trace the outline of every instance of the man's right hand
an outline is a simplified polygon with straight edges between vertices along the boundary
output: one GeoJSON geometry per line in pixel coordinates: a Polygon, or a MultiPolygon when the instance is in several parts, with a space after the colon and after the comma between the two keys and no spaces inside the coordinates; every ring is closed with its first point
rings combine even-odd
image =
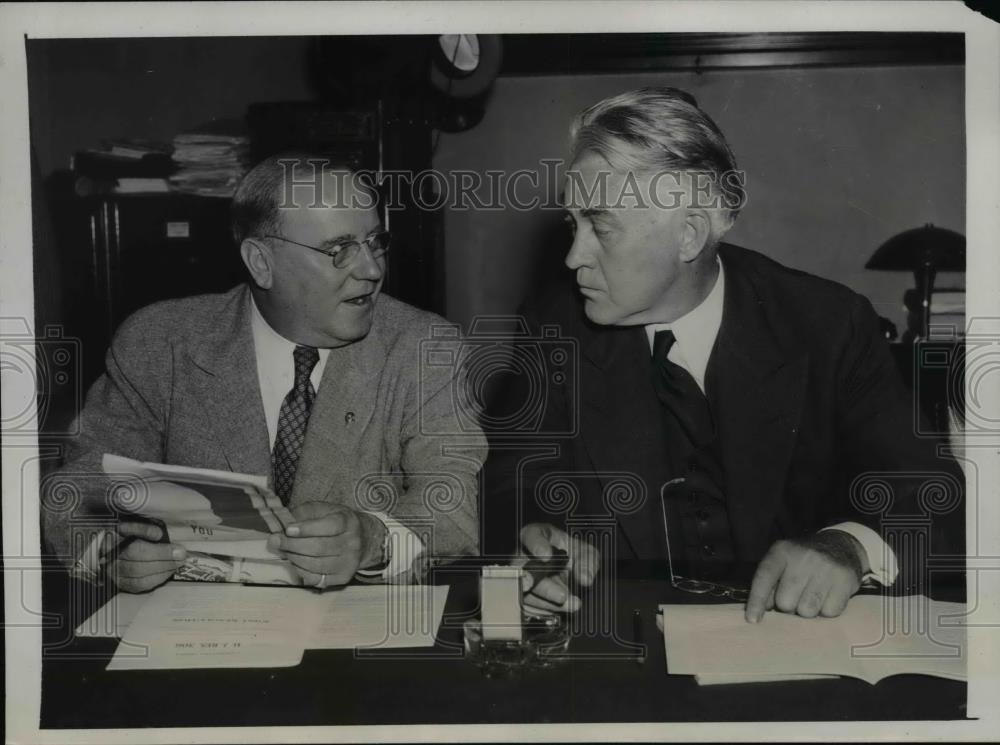
{"type": "Polygon", "coordinates": [[[591,586],[598,572],[600,565],[600,553],[596,548],[585,542],[571,537],[564,531],[552,525],[543,523],[534,523],[524,526],[520,532],[520,539],[525,554],[514,561],[514,565],[523,565],[532,559],[544,561],[551,559],[554,549],[564,550],[569,556],[568,569],[536,579],[531,573],[526,573],[522,585],[524,606],[529,610],[546,614],[557,612],[576,612],[581,606],[580,599],[569,592],[568,581],[570,573],[576,582],[584,586],[591,586]]]}
{"type": "MultiPolygon", "coordinates": [[[[113,563],[108,566],[107,575],[120,591],[135,593],[147,592],[165,583],[183,562],[186,552],[183,547],[175,544],[157,542],[163,539],[163,532],[159,526],[146,523],[124,522],[117,526],[117,539],[119,543],[128,539],[134,539],[121,549],[113,563]]],[[[114,541],[116,536],[110,534],[105,536],[106,541],[114,541]]]]}

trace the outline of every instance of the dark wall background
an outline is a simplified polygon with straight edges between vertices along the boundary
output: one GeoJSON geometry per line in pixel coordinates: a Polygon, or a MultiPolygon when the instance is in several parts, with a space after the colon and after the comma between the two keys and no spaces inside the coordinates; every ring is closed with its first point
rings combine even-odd
{"type": "MultiPolygon", "coordinates": [[[[844,283],[864,294],[903,331],[905,320],[900,298],[913,279],[902,274],[866,271],[863,264],[881,242],[901,231],[929,222],[964,233],[965,169],[963,66],[962,65],[867,66],[571,75],[503,76],[497,82],[482,122],[467,132],[440,135],[433,164],[439,169],[538,169],[540,159],[566,157],[568,122],[577,111],[603,97],[641,85],[673,85],[690,90],[726,133],[748,178],[749,201],[729,239],[794,266],[844,283]]],[[[67,166],[71,153],[122,136],[170,140],[175,134],[211,120],[242,117],[249,102],[313,99],[306,61],[307,38],[244,38],[33,40],[28,43],[31,132],[38,181],[67,166]]],[[[558,213],[446,210],[444,217],[445,313],[466,325],[477,315],[512,313],[544,266],[558,267],[568,245],[558,213]]],[[[44,205],[38,205],[36,264],[45,271],[38,286],[39,321],[58,320],[58,297],[44,289],[60,267],[46,256],[48,235],[44,205]]],[[[963,284],[963,277],[942,275],[938,286],[963,284]]]]}
{"type": "Polygon", "coordinates": [[[249,103],[256,101],[309,99],[312,95],[305,66],[305,37],[224,37],[214,38],[34,40],[27,45],[31,135],[43,177],[56,169],[68,168],[70,156],[77,150],[98,146],[102,139],[118,137],[139,137],[170,141],[176,134],[216,119],[242,118],[249,103]]]}
{"type": "Polygon", "coordinates": [[[242,118],[249,102],[265,100],[303,99],[311,97],[305,61],[306,38],[223,38],[111,39],[73,39],[31,40],[26,43],[32,159],[33,234],[34,242],[36,328],[65,324],[62,290],[66,283],[64,263],[58,258],[55,242],[56,222],[60,219],[45,199],[45,185],[54,171],[68,169],[73,152],[99,147],[102,140],[125,137],[169,141],[177,134],[213,120],[242,118]]]}
{"type": "MultiPolygon", "coordinates": [[[[575,113],[606,96],[644,85],[671,85],[689,90],[725,133],[748,180],[749,201],[727,240],[762,252],[786,264],[844,283],[871,298],[878,312],[905,330],[904,290],[913,285],[912,275],[867,271],[863,265],[879,245],[894,234],[929,222],[964,233],[965,211],[964,72],[961,65],[772,69],[499,78],[483,122],[468,132],[442,136],[435,161],[437,168],[538,169],[541,158],[566,158],[569,122],[575,113]]],[[[510,210],[478,212],[449,209],[445,216],[448,316],[467,324],[477,315],[512,313],[544,266],[561,263],[569,238],[559,227],[559,214],[510,210]]],[[[964,286],[963,276],[941,274],[937,286],[964,286]]],[[[524,187],[519,193],[525,199],[536,192],[524,187]]]]}

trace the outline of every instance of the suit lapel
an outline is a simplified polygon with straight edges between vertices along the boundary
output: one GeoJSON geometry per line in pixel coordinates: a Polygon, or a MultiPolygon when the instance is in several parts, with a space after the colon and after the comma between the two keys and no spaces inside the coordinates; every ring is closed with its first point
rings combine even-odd
{"type": "MultiPolygon", "coordinates": [[[[369,334],[359,341],[330,351],[310,417],[290,502],[293,506],[306,501],[323,500],[340,485],[354,486],[353,478],[345,478],[344,470],[354,462],[359,440],[375,413],[379,377],[388,356],[387,343],[381,331],[380,317],[376,316],[369,334]]],[[[339,493],[333,501],[351,504],[355,494],[339,493]]]]}
{"type": "MultiPolygon", "coordinates": [[[[268,431],[261,398],[252,329],[249,289],[245,288],[233,294],[229,303],[190,355],[196,368],[192,388],[205,413],[205,425],[211,429],[230,469],[235,472],[270,476],[271,469],[268,431]]],[[[322,499],[339,483],[344,483],[342,472],[374,412],[378,374],[386,362],[386,344],[377,319],[366,339],[330,351],[310,417],[290,504],[322,499]]]]}
{"type": "Polygon", "coordinates": [[[773,524],[784,490],[786,476],[797,436],[807,378],[808,358],[805,352],[783,353],[768,326],[764,311],[766,299],[756,292],[754,278],[740,267],[731,267],[723,253],[726,286],[722,324],[706,372],[707,396],[717,416],[718,432],[726,477],[726,499],[738,555],[761,556],[770,544],[773,524]]]}
{"type": "Polygon", "coordinates": [[[211,319],[213,329],[202,337],[202,343],[192,350],[191,358],[198,369],[193,378],[193,391],[206,413],[205,424],[211,428],[231,471],[268,476],[270,472],[270,453],[266,423],[261,399],[252,332],[249,290],[245,286],[232,294],[228,304],[216,319],[211,319]]]}
{"type": "Polygon", "coordinates": [[[670,477],[666,456],[666,446],[660,405],[652,385],[650,370],[650,354],[644,327],[594,329],[583,345],[581,433],[604,494],[619,474],[637,476],[646,489],[645,506],[636,510],[612,509],[626,540],[637,557],[661,555],[660,487],[670,477]]]}

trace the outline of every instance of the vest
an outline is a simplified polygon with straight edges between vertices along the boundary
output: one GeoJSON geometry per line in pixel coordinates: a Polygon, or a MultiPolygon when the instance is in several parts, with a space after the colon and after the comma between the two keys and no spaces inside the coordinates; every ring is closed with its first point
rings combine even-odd
{"type": "Polygon", "coordinates": [[[670,555],[675,574],[693,579],[726,582],[734,570],[735,552],[725,495],[725,477],[718,436],[700,447],[695,446],[668,407],[661,404],[669,468],[673,478],[662,492],[666,513],[670,555]]]}

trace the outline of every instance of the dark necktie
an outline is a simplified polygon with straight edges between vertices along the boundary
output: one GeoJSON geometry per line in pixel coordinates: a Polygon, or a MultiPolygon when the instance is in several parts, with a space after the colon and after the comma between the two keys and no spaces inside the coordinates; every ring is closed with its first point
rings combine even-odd
{"type": "Polygon", "coordinates": [[[668,353],[676,340],[672,330],[662,330],[655,333],[653,348],[653,380],[656,393],[663,404],[669,409],[692,442],[697,447],[703,446],[713,439],[715,430],[712,416],[708,401],[695,380],[687,370],[668,359],[668,353]]]}
{"type": "Polygon", "coordinates": [[[295,478],[297,465],[302,450],[306,429],[316,393],[309,378],[320,356],[316,348],[297,346],[293,354],[295,375],[293,387],[285,397],[279,412],[277,433],[272,454],[272,471],[275,491],[284,504],[288,504],[295,478]]]}

